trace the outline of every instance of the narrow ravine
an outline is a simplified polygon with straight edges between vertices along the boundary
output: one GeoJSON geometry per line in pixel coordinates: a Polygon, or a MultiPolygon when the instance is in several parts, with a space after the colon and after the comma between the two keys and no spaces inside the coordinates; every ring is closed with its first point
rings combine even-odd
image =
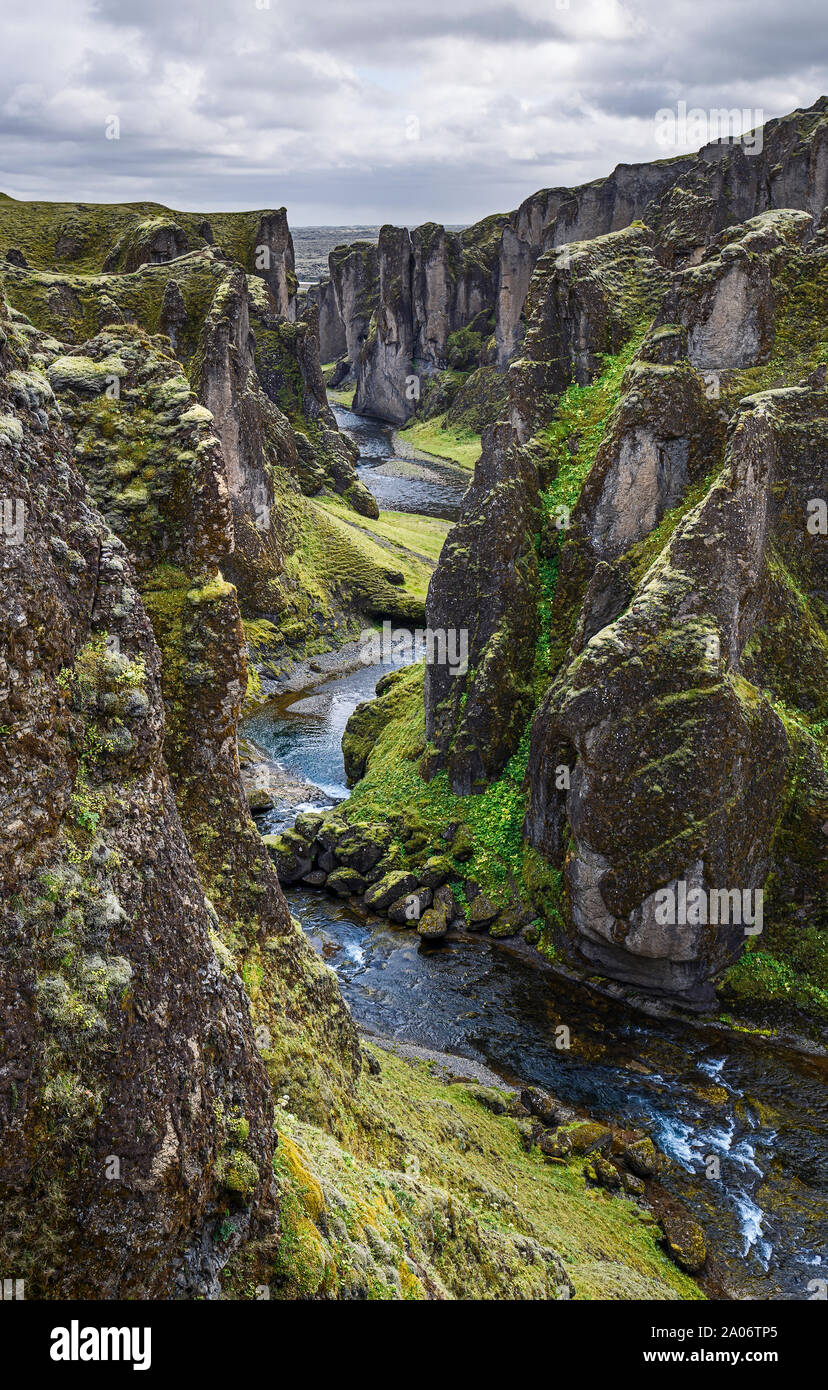
{"type": "MultiPolygon", "coordinates": [[[[524,944],[459,933],[435,945],[325,894],[288,888],[290,906],[317,949],[334,968],[356,1020],[366,1032],[480,1062],[508,1081],[544,1085],[566,1102],[589,1109],[596,1116],[645,1127],[674,1164],[664,1184],[685,1201],[705,1227],[712,1252],[726,1268],[726,1293],[734,1298],[808,1298],[810,1283],[828,1273],[828,1092],[828,1061],[777,1047],[763,1038],[646,1017],[559,976],[524,944]],[[569,1027],[571,1048],[558,1051],[552,1041],[558,1024],[569,1027]]],[[[370,698],[387,666],[361,667],[269,704],[246,722],[244,733],[289,771],[319,789],[304,805],[327,805],[347,797],[341,748],[342,732],[357,703],[370,698]]],[[[448,516],[450,491],[462,481],[397,474],[390,428],[337,407],[338,422],[361,446],[360,472],[382,506],[448,516]]],[[[296,810],[277,811],[258,817],[263,832],[283,829],[296,810]]]]}

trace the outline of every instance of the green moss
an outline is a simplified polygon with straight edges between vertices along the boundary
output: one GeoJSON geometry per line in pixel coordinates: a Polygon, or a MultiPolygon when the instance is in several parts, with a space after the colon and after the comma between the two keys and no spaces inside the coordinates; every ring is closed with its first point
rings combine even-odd
{"type": "Polygon", "coordinates": [[[537,1148],[525,1149],[519,1122],[485,1108],[472,1085],[440,1083],[425,1063],[412,1063],[385,1052],[376,1052],[377,1070],[363,1071],[358,1094],[350,1108],[347,1132],[335,1138],[280,1112],[274,1168],[280,1188],[281,1237],[275,1253],[263,1245],[253,1256],[232,1257],[225,1271],[225,1297],[255,1296],[254,1289],[265,1283],[272,1298],[420,1299],[424,1297],[506,1299],[557,1298],[565,1292],[549,1260],[557,1255],[578,1299],[700,1298],[698,1287],[671,1262],[658,1245],[659,1229],[634,1202],[586,1186],[582,1159],[547,1164],[537,1148]]]}
{"type": "Polygon", "coordinates": [[[480,455],[481,449],[480,434],[472,430],[435,420],[421,420],[408,425],[400,432],[399,437],[403,444],[429,455],[450,460],[472,470],[480,455]]]}

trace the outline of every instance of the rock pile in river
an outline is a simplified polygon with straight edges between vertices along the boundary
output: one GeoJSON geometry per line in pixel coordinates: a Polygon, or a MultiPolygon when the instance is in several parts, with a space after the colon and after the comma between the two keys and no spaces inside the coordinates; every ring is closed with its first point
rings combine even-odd
{"type": "MultiPolygon", "coordinates": [[[[421,863],[415,868],[400,868],[398,855],[390,849],[391,834],[384,825],[352,825],[332,814],[300,812],[293,827],[276,835],[263,837],[281,884],[324,888],[342,898],[353,899],[372,914],[383,915],[398,926],[415,928],[425,938],[442,938],[450,928],[466,928],[463,908],[447,883],[455,870],[449,854],[420,855],[421,863]]],[[[499,913],[492,905],[491,916],[483,912],[480,925],[489,924],[499,913]]]]}

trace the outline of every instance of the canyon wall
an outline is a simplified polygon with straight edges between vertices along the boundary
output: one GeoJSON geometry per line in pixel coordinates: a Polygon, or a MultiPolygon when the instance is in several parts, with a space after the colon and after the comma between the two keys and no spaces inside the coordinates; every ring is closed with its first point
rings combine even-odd
{"type": "Polygon", "coordinates": [[[519,351],[526,325],[525,303],[533,271],[540,257],[549,249],[606,235],[641,219],[655,231],[659,258],[674,269],[697,261],[722,229],[775,207],[821,212],[828,188],[828,157],[821,99],[812,109],[766,123],[760,148],[750,153],[740,143],[715,142],[697,153],[645,164],[619,165],[609,176],[578,187],[540,190],[509,215],[489,217],[457,234],[431,223],[415,229],[382,228],[376,262],[355,247],[340,247],[331,257],[331,288],[318,291],[327,308],[324,360],[348,362],[344,379],[356,381],[358,409],[401,424],[417,412],[427,378],[454,365],[460,350],[468,367],[493,364],[503,371],[519,351]]]}
{"type": "MultiPolygon", "coordinates": [[[[761,156],[728,147],[654,169],[674,181],[647,209],[650,220],[559,246],[558,238],[604,225],[616,196],[591,185],[576,207],[551,200],[533,213],[549,240],[531,273],[518,352],[507,369],[508,403],[482,433],[482,451],[456,528],[448,535],[425,606],[428,629],[466,637],[468,662],[426,661],[422,697],[423,742],[410,814],[417,823],[432,806],[435,840],[463,847],[454,872],[464,877],[470,922],[481,921],[499,936],[525,930],[557,957],[640,992],[704,1011],[725,1000],[759,1017],[786,1017],[811,1030],[819,1017],[828,944],[826,685],[828,550],[825,521],[825,319],[828,249],[825,173],[828,103],[822,98],[813,109],[768,125],[761,156]],[[493,841],[483,807],[504,832],[493,841]]],[[[395,703],[413,724],[414,682],[354,721],[361,762],[354,775],[370,781],[402,727],[393,718],[395,703]]],[[[637,176],[624,213],[649,182],[637,176]]]]}

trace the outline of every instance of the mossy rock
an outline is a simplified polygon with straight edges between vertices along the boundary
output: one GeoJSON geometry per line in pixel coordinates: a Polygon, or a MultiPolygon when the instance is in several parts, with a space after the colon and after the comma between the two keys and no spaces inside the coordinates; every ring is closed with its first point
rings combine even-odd
{"type": "Polygon", "coordinates": [[[612,1142],[612,1131],[606,1126],[594,1121],[588,1121],[580,1123],[568,1128],[567,1132],[571,1142],[573,1153],[579,1155],[591,1154],[594,1150],[607,1150],[612,1142]]]}
{"type": "Polygon", "coordinates": [[[326,882],[326,887],[341,897],[357,895],[363,892],[366,887],[366,879],[353,868],[342,867],[335,870],[328,875],[326,882]]]}
{"type": "Polygon", "coordinates": [[[648,1136],[628,1144],[624,1151],[624,1161],[633,1174],[640,1178],[649,1178],[657,1172],[659,1167],[659,1155],[652,1141],[648,1136]]]}
{"type": "Polygon", "coordinates": [[[365,906],[374,911],[381,912],[388,908],[394,902],[415,890],[417,886],[417,879],[411,872],[400,870],[393,870],[382,877],[365,892],[365,906]]]}
{"type": "Polygon", "coordinates": [[[707,1250],[704,1233],[700,1225],[685,1213],[671,1213],[663,1219],[664,1237],[664,1246],[670,1256],[681,1269],[691,1274],[699,1272],[707,1261],[707,1250]]]}
{"type": "Polygon", "coordinates": [[[617,1167],[601,1154],[594,1154],[584,1166],[584,1173],[587,1180],[594,1184],[610,1190],[618,1190],[622,1184],[622,1177],[617,1167]]]}

